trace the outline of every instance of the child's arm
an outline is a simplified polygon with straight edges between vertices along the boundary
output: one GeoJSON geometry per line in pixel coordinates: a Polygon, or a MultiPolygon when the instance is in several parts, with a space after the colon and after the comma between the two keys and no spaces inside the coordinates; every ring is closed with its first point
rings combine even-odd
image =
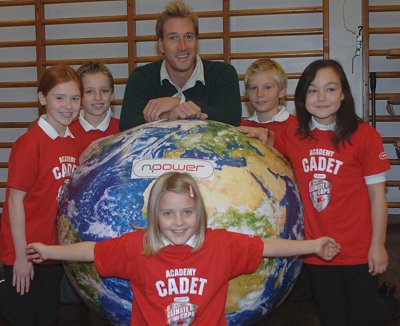
{"type": "Polygon", "coordinates": [[[242,133],[246,134],[248,137],[253,138],[257,138],[261,141],[266,145],[273,146],[274,140],[274,132],[266,128],[260,127],[256,127],[240,126],[235,128],[242,133]]]}
{"type": "Polygon", "coordinates": [[[386,235],[387,217],[387,205],[385,191],[385,182],[367,185],[369,194],[372,224],[372,237],[368,255],[369,272],[373,275],[376,275],[385,271],[388,265],[388,255],[385,246],[386,235]]]}
{"type": "Polygon", "coordinates": [[[79,158],[79,163],[82,164],[92,155],[93,155],[95,151],[98,151],[98,149],[103,142],[113,137],[115,137],[115,135],[110,135],[95,140],[88,145],[86,149],[82,152],[79,158]]]}
{"type": "Polygon", "coordinates": [[[30,282],[33,278],[33,268],[32,263],[28,261],[25,252],[26,242],[26,232],[25,209],[23,203],[26,194],[27,193],[13,188],[10,188],[8,201],[9,207],[9,216],[11,233],[13,241],[16,257],[13,266],[13,279],[12,283],[18,293],[22,294],[29,292],[30,282]]]}
{"type": "Polygon", "coordinates": [[[33,243],[29,244],[26,248],[26,253],[29,260],[35,263],[40,263],[48,259],[56,260],[60,260],[80,262],[94,262],[94,250],[95,242],[80,242],[76,243],[67,245],[59,245],[49,246],[42,243],[33,243]]]}
{"type": "Polygon", "coordinates": [[[325,260],[331,260],[339,253],[340,249],[340,245],[336,243],[334,239],[327,237],[322,237],[317,239],[311,240],[291,240],[276,238],[264,238],[263,240],[264,244],[263,257],[286,257],[309,254],[316,254],[320,257],[325,260]]]}

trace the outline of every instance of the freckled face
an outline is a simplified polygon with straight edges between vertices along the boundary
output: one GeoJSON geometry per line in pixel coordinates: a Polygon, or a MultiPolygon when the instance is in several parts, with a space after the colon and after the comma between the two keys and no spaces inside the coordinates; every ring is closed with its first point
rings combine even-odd
{"type": "Polygon", "coordinates": [[[172,243],[176,245],[184,245],[197,231],[197,219],[194,199],[187,194],[179,194],[169,191],[167,191],[161,198],[159,204],[159,222],[160,232],[172,243]]]}
{"type": "Polygon", "coordinates": [[[78,114],[81,104],[81,93],[78,84],[74,81],[68,81],[70,82],[61,83],[52,88],[45,97],[42,92],[37,93],[40,103],[46,107],[47,115],[46,121],[57,131],[60,136],[64,136],[67,127],[78,114]]]}
{"type": "Polygon", "coordinates": [[[314,116],[314,117],[318,123],[326,125],[334,123],[336,120],[336,114],[340,108],[344,96],[340,79],[334,69],[330,67],[326,67],[318,70],[314,79],[310,84],[308,88],[305,103],[306,108],[309,113],[314,116]]]}

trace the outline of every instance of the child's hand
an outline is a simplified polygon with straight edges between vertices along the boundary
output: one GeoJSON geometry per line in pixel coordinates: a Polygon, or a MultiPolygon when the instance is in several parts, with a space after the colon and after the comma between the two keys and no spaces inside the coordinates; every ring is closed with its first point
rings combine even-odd
{"type": "Polygon", "coordinates": [[[81,164],[83,164],[90,156],[96,152],[102,143],[103,142],[108,139],[115,136],[116,135],[112,135],[104,137],[103,137],[93,141],[89,145],[81,154],[79,158],[80,165],[81,164]]]}
{"type": "Polygon", "coordinates": [[[388,266],[388,255],[384,245],[371,245],[369,249],[368,256],[368,260],[369,272],[373,275],[377,275],[382,273],[385,272],[388,266]]]}
{"type": "Polygon", "coordinates": [[[27,245],[26,249],[26,253],[28,260],[28,261],[36,263],[41,263],[47,259],[46,255],[45,254],[45,250],[47,246],[42,243],[37,242],[39,243],[32,243],[27,245]]]}
{"type": "Polygon", "coordinates": [[[316,240],[316,254],[320,257],[325,260],[331,260],[339,253],[341,248],[339,243],[338,245],[334,239],[327,237],[321,237],[317,239],[316,240]]]}
{"type": "Polygon", "coordinates": [[[270,133],[268,129],[266,128],[258,127],[254,127],[240,126],[235,128],[242,133],[246,134],[248,137],[253,138],[257,138],[263,142],[264,144],[268,144],[269,135],[270,133]]]}
{"type": "Polygon", "coordinates": [[[33,280],[34,275],[34,271],[32,263],[25,257],[17,257],[14,262],[13,269],[13,277],[12,284],[20,295],[24,295],[24,294],[29,292],[31,280],[33,280]]]}

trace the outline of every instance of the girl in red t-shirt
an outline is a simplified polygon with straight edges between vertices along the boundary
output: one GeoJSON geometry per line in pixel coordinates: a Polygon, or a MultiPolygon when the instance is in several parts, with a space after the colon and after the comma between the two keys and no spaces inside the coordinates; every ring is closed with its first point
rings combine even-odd
{"type": "Polygon", "coordinates": [[[128,233],[116,238],[96,243],[92,242],[82,242],[69,245],[47,246],[40,243],[32,243],[27,246],[28,257],[37,264],[47,259],[57,259],[71,261],[95,262],[96,270],[105,277],[119,277],[129,280],[135,299],[132,304],[131,325],[161,325],[173,322],[177,324],[210,325],[226,325],[225,311],[228,283],[230,279],[243,274],[253,273],[257,268],[262,257],[291,256],[314,253],[323,259],[330,260],[339,252],[340,247],[332,238],[324,237],[312,241],[279,239],[275,238],[261,239],[260,237],[207,228],[207,213],[197,184],[189,174],[172,172],[163,175],[156,181],[149,195],[147,211],[148,225],[146,229],[128,233]],[[185,304],[190,312],[177,321],[178,316],[174,315],[174,307],[178,304],[185,304]]]}
{"type": "Polygon", "coordinates": [[[45,106],[47,114],[41,116],[36,124],[13,143],[8,166],[8,175],[5,205],[1,220],[1,259],[4,265],[6,296],[6,317],[12,325],[51,325],[57,322],[62,265],[55,261],[39,266],[28,260],[25,251],[26,244],[33,241],[41,241],[49,245],[57,245],[56,218],[58,196],[65,181],[70,178],[78,164],[79,152],[68,126],[77,115],[81,104],[82,83],[76,71],[64,64],[47,68],[38,83],[38,98],[41,105],[45,106]]]}
{"type": "Polygon", "coordinates": [[[266,143],[272,145],[290,161],[294,170],[304,208],[305,239],[315,239],[322,235],[333,236],[341,245],[341,252],[331,261],[322,260],[314,255],[307,256],[304,261],[310,273],[312,286],[322,325],[379,325],[388,320],[400,317],[399,303],[391,296],[380,295],[377,289],[378,281],[377,275],[384,272],[388,265],[388,257],[385,247],[387,216],[387,206],[385,194],[385,172],[391,168],[384,150],[381,137],[377,131],[357,117],[354,102],[348,81],[341,65],[333,60],[317,60],[310,64],[304,71],[299,80],[295,93],[297,124],[275,134],[264,130],[258,130],[265,135],[255,135],[266,143]]]}

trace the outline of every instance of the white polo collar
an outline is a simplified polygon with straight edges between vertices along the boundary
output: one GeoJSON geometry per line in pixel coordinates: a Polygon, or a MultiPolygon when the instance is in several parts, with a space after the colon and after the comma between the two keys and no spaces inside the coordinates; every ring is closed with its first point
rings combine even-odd
{"type": "Polygon", "coordinates": [[[256,113],[256,111],[250,118],[249,116],[248,120],[251,121],[259,123],[279,122],[283,122],[287,120],[289,118],[289,114],[286,110],[284,106],[279,106],[279,110],[278,113],[269,120],[267,121],[259,121],[259,119],[256,113]]]}
{"type": "Polygon", "coordinates": [[[86,132],[93,130],[95,130],[106,131],[109,126],[111,119],[113,115],[111,108],[110,107],[107,111],[106,117],[103,120],[97,127],[92,126],[84,117],[84,110],[81,110],[80,113],[79,117],[79,121],[81,125],[86,132]]]}
{"type": "Polygon", "coordinates": [[[334,131],[335,129],[336,124],[335,122],[331,124],[327,125],[321,124],[317,122],[313,116],[311,117],[310,126],[310,130],[319,129],[319,130],[328,131],[334,131]]]}
{"type": "Polygon", "coordinates": [[[160,71],[160,83],[162,84],[163,80],[167,80],[177,89],[177,93],[172,96],[181,98],[181,103],[185,102],[185,100],[182,101],[182,97],[184,99],[183,91],[191,88],[195,86],[196,82],[199,81],[205,85],[204,70],[203,64],[201,59],[198,54],[196,57],[196,64],[192,74],[188,80],[182,88],[178,87],[171,79],[168,73],[166,66],[165,60],[163,60],[160,71]]]}
{"type": "MultiPolygon", "coordinates": [[[[53,140],[54,140],[58,137],[60,137],[57,132],[54,128],[50,123],[46,121],[47,115],[48,114],[45,114],[39,117],[38,126],[53,140]]],[[[67,126],[65,133],[64,138],[67,137],[75,138],[67,126]]]]}
{"type": "MultiPolygon", "coordinates": [[[[185,244],[193,248],[195,244],[196,239],[197,237],[195,233],[191,238],[189,238],[185,244]]],[[[173,245],[174,247],[174,244],[165,237],[166,236],[161,235],[162,243],[162,248],[163,248],[169,245],[173,245]]]]}

